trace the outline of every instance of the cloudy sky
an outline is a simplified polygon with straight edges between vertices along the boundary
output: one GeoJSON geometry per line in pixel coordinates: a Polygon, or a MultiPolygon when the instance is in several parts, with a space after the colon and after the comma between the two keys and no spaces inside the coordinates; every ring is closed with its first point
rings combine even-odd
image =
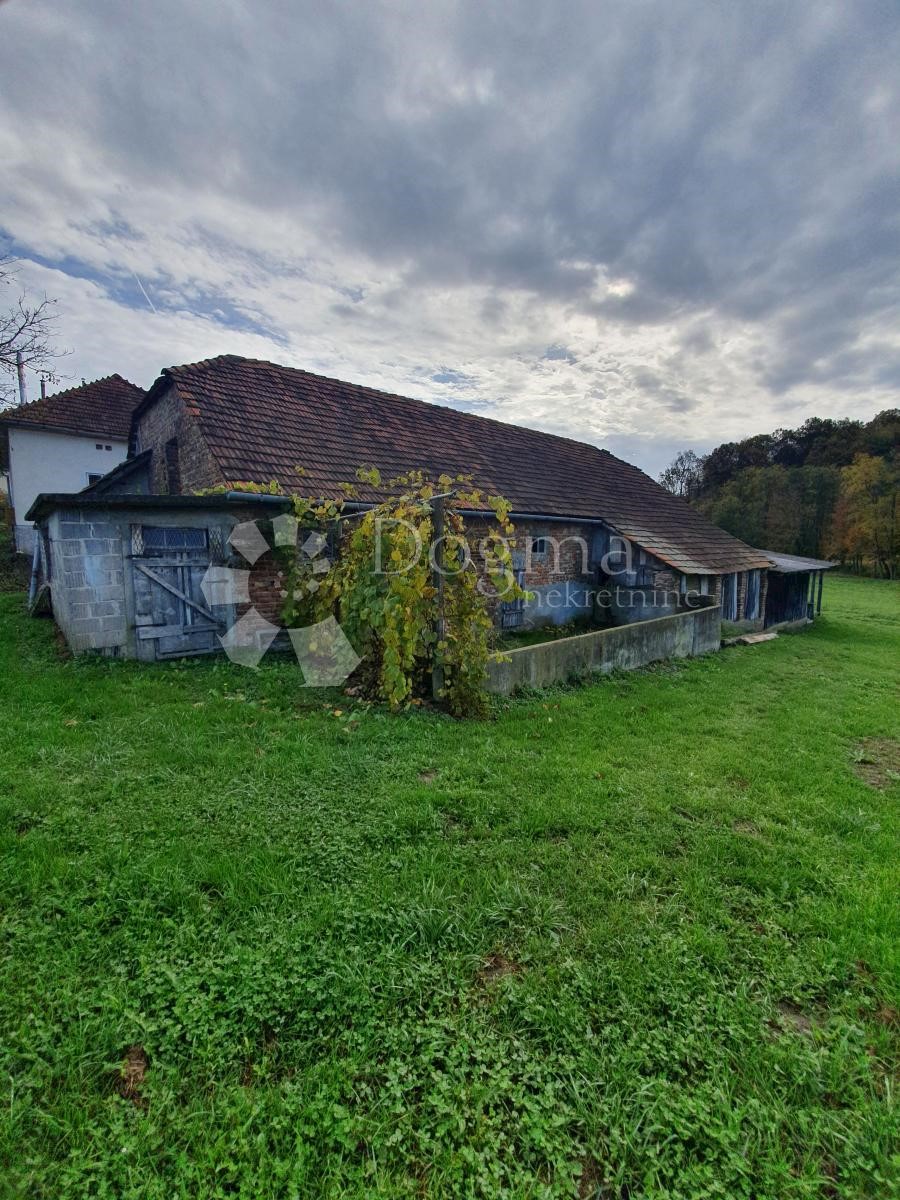
{"type": "Polygon", "coordinates": [[[900,6],[895,2],[584,1],[485,3],[265,0],[158,0],[8,0],[0,6],[0,234],[30,290],[59,298],[59,339],[73,351],[60,366],[69,382],[117,371],[147,386],[164,366],[230,351],[290,364],[600,443],[656,473],[676,451],[798,423],[811,414],[866,416],[897,403],[900,375],[900,6]]]}

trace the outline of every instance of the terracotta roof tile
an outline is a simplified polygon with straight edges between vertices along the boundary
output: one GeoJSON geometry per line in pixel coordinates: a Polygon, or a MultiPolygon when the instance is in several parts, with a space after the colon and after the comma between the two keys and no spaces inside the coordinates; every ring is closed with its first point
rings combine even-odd
{"type": "Polygon", "coordinates": [[[0,412],[0,423],[40,427],[52,430],[123,439],[128,439],[132,414],[145,392],[116,373],[107,377],[65,390],[27,404],[0,412]]]}
{"type": "MultiPolygon", "coordinates": [[[[335,498],[361,465],[378,467],[385,479],[419,467],[431,473],[468,474],[485,491],[506,496],[516,512],[547,516],[599,518],[675,567],[690,572],[714,572],[767,566],[767,558],[716,526],[636,468],[595,446],[275,364],[230,355],[166,370],[146,400],[173,381],[186,405],[197,410],[203,433],[225,479],[233,482],[277,480],[286,490],[335,498]]],[[[363,500],[378,497],[360,487],[363,500]]]]}

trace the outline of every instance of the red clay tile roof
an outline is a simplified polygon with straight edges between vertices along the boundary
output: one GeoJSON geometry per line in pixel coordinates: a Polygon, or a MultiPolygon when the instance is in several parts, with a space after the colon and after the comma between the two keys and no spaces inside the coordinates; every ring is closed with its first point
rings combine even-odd
{"type": "MultiPolygon", "coordinates": [[[[354,481],[357,467],[376,465],[385,479],[419,467],[430,473],[467,474],[486,492],[506,496],[517,513],[600,519],[679,570],[704,573],[767,567],[767,558],[713,524],[636,468],[596,446],[277,365],[230,355],[166,370],[148,394],[145,406],[172,382],[189,410],[193,410],[225,480],[233,483],[278,481],[286,490],[337,498],[341,482],[354,481]]],[[[377,499],[377,494],[360,487],[361,499],[377,499]]]]}
{"type": "Polygon", "coordinates": [[[27,404],[0,412],[0,423],[44,428],[53,431],[123,439],[128,439],[132,414],[145,392],[116,373],[107,377],[59,392],[27,404]]]}

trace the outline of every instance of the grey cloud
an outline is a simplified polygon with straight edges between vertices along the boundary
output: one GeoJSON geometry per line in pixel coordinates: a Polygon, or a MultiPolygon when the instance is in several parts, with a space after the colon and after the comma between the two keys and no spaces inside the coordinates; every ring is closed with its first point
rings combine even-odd
{"type": "Polygon", "coordinates": [[[552,345],[547,348],[542,356],[544,360],[553,361],[563,361],[572,364],[577,363],[577,356],[570,350],[566,347],[561,345],[552,345]]]}
{"type": "MultiPolygon", "coordinates": [[[[0,10],[0,23],[15,16],[19,36],[5,38],[7,102],[13,120],[88,131],[100,162],[110,160],[135,190],[152,184],[220,194],[280,217],[294,213],[321,226],[323,245],[362,254],[402,277],[400,291],[379,298],[386,309],[405,291],[483,287],[482,320],[498,327],[510,317],[504,293],[517,289],[596,323],[598,343],[609,326],[657,328],[701,314],[758,327],[766,352],[747,359],[758,383],[776,397],[805,384],[837,388],[891,386],[894,355],[866,360],[856,344],[864,326],[896,322],[900,301],[900,162],[895,131],[900,125],[900,10],[886,2],[730,4],[525,3],[502,9],[474,1],[395,9],[377,4],[333,5],[184,3],[172,0],[125,9],[110,0],[80,0],[67,7],[21,0],[0,10]],[[606,289],[616,279],[628,281],[627,292],[606,289]]],[[[672,412],[687,412],[695,402],[675,376],[635,370],[633,385],[672,412]]],[[[111,195],[108,238],[140,237],[128,218],[128,196],[111,195]]],[[[693,328],[680,342],[688,356],[709,354],[717,344],[711,330],[693,328]]],[[[353,292],[330,308],[339,322],[358,319],[362,294],[353,292]]],[[[550,345],[543,357],[572,364],[567,347],[550,345]]],[[[47,188],[52,168],[36,161],[33,175],[47,188]]]]}
{"type": "Polygon", "coordinates": [[[654,370],[646,368],[637,368],[632,373],[632,379],[637,389],[653,398],[668,409],[678,412],[687,412],[695,406],[696,402],[682,390],[670,385],[663,376],[654,370]]]}

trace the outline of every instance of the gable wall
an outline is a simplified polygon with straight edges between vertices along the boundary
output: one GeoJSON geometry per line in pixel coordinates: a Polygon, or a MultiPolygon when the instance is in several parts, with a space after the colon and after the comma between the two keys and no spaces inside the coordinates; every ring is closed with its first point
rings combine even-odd
{"type": "Polygon", "coordinates": [[[174,386],[170,386],[138,419],[136,451],[151,450],[150,477],[150,489],[153,494],[190,494],[225,482],[211,455],[196,418],[187,411],[174,386]]]}

